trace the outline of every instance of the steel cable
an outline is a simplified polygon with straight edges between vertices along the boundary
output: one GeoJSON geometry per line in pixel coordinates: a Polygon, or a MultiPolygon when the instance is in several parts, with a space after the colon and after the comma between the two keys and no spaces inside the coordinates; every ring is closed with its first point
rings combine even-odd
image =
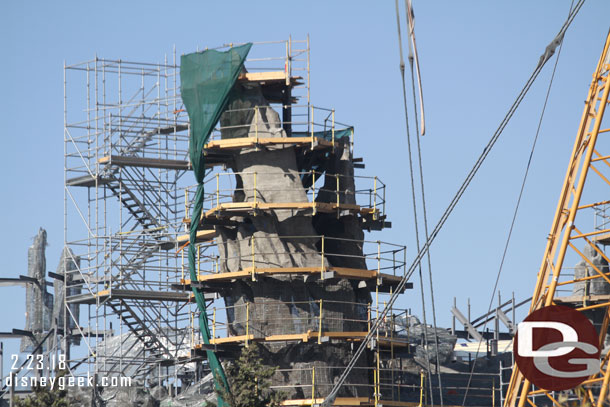
{"type": "MultiPolygon", "coordinates": [[[[537,65],[498,127],[485,147],[472,168],[467,175],[464,181],[452,199],[425,243],[404,275],[381,313],[355,352],[354,355],[322,404],[323,407],[330,407],[340,388],[366,348],[381,323],[397,299],[399,294],[404,290],[408,281],[429,249],[431,245],[468,187],[517,109],[544,66],[553,54],[554,49],[547,47],[537,65]]],[[[551,44],[562,38],[565,33],[582,6],[585,0],[579,1],[564,23],[559,32],[551,44]]]]}
{"type": "MultiPolygon", "coordinates": [[[[403,51],[398,0],[395,0],[398,39],[400,62],[399,66],[402,84],[403,104],[405,120],[409,162],[412,203],[414,218],[414,224],[417,250],[420,251],[419,222],[417,212],[417,204],[415,188],[411,141],[408,112],[405,77],[405,64],[403,56],[403,51]]],[[[427,327],[427,320],[425,302],[425,296],[424,281],[421,262],[417,268],[418,269],[421,297],[422,315],[424,326],[423,332],[424,340],[424,347],[426,354],[426,373],[428,377],[428,383],[431,403],[434,404],[432,381],[430,363],[429,358],[427,354],[429,346],[427,327]]],[[[419,141],[418,130],[416,136],[419,141]]],[[[417,114],[415,120],[417,124],[417,114]]]]}
{"type": "MultiPolygon", "coordinates": [[[[532,144],[528,160],[513,214],[506,241],[504,247],[497,275],[494,284],[486,316],[491,312],[507,253],[523,194],[533,157],[539,136],[543,119],[545,113],[556,71],[563,43],[563,40],[559,45],[557,54],[541,112],[538,123],[536,132],[532,144]]],[[[470,372],[465,393],[462,403],[462,407],[464,407],[467,399],[468,394],[472,381],[476,365],[476,363],[473,363],[470,372]]],[[[481,343],[479,343],[474,359],[476,360],[480,351],[481,343]]],[[[489,319],[486,319],[484,324],[482,330],[485,331],[489,319]]],[[[570,7],[570,13],[571,13],[574,1],[572,0],[570,7]]]]}

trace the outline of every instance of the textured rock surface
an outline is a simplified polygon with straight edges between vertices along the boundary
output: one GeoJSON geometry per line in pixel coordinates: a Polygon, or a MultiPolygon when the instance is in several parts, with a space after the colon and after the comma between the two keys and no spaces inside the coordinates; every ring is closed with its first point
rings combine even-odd
{"type": "Polygon", "coordinates": [[[457,337],[449,333],[446,329],[440,328],[435,328],[422,324],[415,316],[410,316],[395,319],[395,328],[399,335],[407,338],[408,342],[416,346],[415,351],[415,357],[424,362],[428,359],[431,363],[436,364],[436,349],[435,332],[438,339],[438,352],[441,365],[449,363],[452,360],[454,347],[457,341],[457,337]],[[428,347],[425,346],[424,331],[428,338],[428,347]]]}
{"type": "Polygon", "coordinates": [[[69,402],[71,406],[94,406],[93,401],[94,400],[93,391],[91,388],[85,387],[74,386],[72,387],[67,387],[68,391],[66,397],[69,402]]]}
{"type": "Polygon", "coordinates": [[[236,89],[239,96],[232,99],[225,112],[221,115],[220,122],[222,129],[221,135],[222,139],[250,137],[277,137],[282,130],[279,116],[269,105],[267,101],[264,97],[260,86],[256,84],[247,84],[238,84],[236,89]]]}
{"type": "MultiPolygon", "coordinates": [[[[46,265],[45,250],[47,243],[47,234],[45,230],[40,228],[34,239],[33,243],[28,250],[28,276],[37,280],[38,284],[26,284],[26,321],[25,330],[33,332],[38,341],[42,338],[43,332],[51,329],[53,309],[53,296],[46,289],[46,265]]],[[[32,352],[34,349],[34,344],[31,339],[27,337],[23,337],[21,341],[20,352],[32,352]]]]}
{"type": "MultiPolygon", "coordinates": [[[[65,277],[68,284],[67,293],[68,297],[82,293],[80,286],[74,287],[72,283],[75,276],[79,277],[78,273],[74,273],[79,269],[80,258],[74,255],[71,249],[65,247],[62,252],[56,273],[65,277]]],[[[54,293],[53,320],[59,328],[63,329],[64,325],[64,311],[63,307],[64,301],[64,282],[56,278],[53,283],[54,293]]],[[[76,321],[79,321],[80,309],[79,304],[69,304],[71,315],[67,314],[68,328],[76,328],[76,321]]],[[[80,345],[80,337],[77,336],[71,339],[72,344],[80,345]]]]}
{"type": "MultiPolygon", "coordinates": [[[[317,213],[313,220],[315,228],[317,234],[337,239],[327,239],[325,243],[329,253],[341,253],[341,256],[328,255],[328,259],[335,267],[346,267],[362,269],[367,269],[367,265],[363,255],[363,246],[361,242],[364,238],[364,233],[357,217],[348,213],[338,217],[336,213],[317,213]]],[[[331,155],[327,161],[327,168],[324,180],[324,185],[316,198],[316,202],[337,202],[337,173],[339,177],[339,192],[338,199],[340,203],[351,204],[356,204],[355,192],[354,171],[349,140],[341,139],[335,150],[335,154],[331,155]]],[[[365,299],[370,302],[370,295],[365,299]]]]}
{"type": "MultiPolygon", "coordinates": [[[[297,343],[280,346],[270,346],[262,355],[270,364],[279,367],[272,380],[273,385],[286,386],[282,389],[290,399],[312,398],[312,372],[315,368],[315,397],[325,397],[331,389],[331,385],[343,372],[343,367],[351,360],[352,352],[351,347],[341,343],[333,344],[327,343],[320,345],[313,343],[297,343]]],[[[340,392],[341,397],[348,397],[367,396],[369,389],[362,386],[371,383],[373,378],[369,375],[370,370],[361,368],[371,366],[372,362],[365,353],[360,359],[346,381],[340,392]]]]}
{"type": "Polygon", "coordinates": [[[283,280],[268,278],[259,280],[259,285],[248,282],[235,282],[232,288],[232,295],[226,298],[227,305],[235,305],[234,315],[230,315],[230,330],[231,335],[244,335],[246,328],[246,302],[250,303],[249,310],[249,333],[257,337],[280,334],[294,334],[319,331],[319,300],[322,299],[323,313],[322,330],[335,332],[348,331],[367,331],[367,303],[362,303],[352,285],[345,279],[332,284],[326,284],[318,282],[306,283],[301,279],[283,280]]]}
{"type": "MultiPolygon", "coordinates": [[[[576,279],[592,276],[598,276],[599,274],[595,269],[595,268],[604,273],[608,273],[608,262],[598,253],[594,247],[590,245],[586,245],[583,250],[583,253],[589,261],[582,260],[575,266],[574,275],[576,279]]],[[[573,286],[573,295],[577,295],[581,296],[586,295],[595,295],[610,294],[610,285],[602,277],[590,280],[576,283],[573,286]]]]}
{"type": "Polygon", "coordinates": [[[206,407],[209,402],[216,403],[216,395],[214,391],[212,374],[210,373],[198,382],[188,387],[178,395],[175,397],[167,397],[160,401],[160,407],[206,407]]]}
{"type": "MultiPolygon", "coordinates": [[[[260,277],[255,281],[235,281],[225,295],[230,335],[244,335],[246,328],[246,303],[249,303],[248,331],[256,337],[280,334],[296,334],[319,330],[319,300],[323,301],[322,331],[366,331],[367,305],[370,301],[370,293],[365,289],[358,289],[357,284],[347,280],[320,281],[317,275],[308,278],[295,274],[280,274],[273,277],[260,277]],[[349,302],[351,304],[336,304],[331,301],[349,302]]],[[[365,260],[331,256],[321,257],[319,234],[362,240],[363,233],[355,217],[347,216],[337,219],[337,214],[327,217],[317,215],[315,225],[312,210],[282,210],[265,211],[239,219],[239,227],[217,227],[220,258],[220,271],[225,272],[241,270],[252,267],[304,267],[341,266],[366,268],[365,260]]],[[[233,172],[237,173],[234,201],[241,202],[257,202],[294,203],[309,202],[299,171],[294,148],[261,148],[243,150],[234,156],[233,172]]],[[[333,384],[351,358],[352,345],[347,343],[323,344],[312,343],[278,342],[266,344],[262,355],[266,363],[286,370],[275,374],[272,385],[283,386],[288,398],[311,398],[311,368],[316,367],[316,396],[325,395],[330,389],[321,384],[333,384]]],[[[254,87],[246,90],[242,98],[233,102],[227,109],[239,111],[224,114],[220,125],[233,127],[222,132],[222,138],[245,137],[285,137],[278,115],[269,105],[258,88],[254,87]],[[259,106],[256,111],[238,110],[259,106]]],[[[367,385],[372,382],[369,371],[355,369],[342,390],[342,396],[370,396],[369,388],[350,384],[367,385]]],[[[353,167],[348,149],[332,157],[333,170],[353,177],[353,167]]],[[[362,256],[362,245],[349,243],[342,247],[336,246],[325,250],[362,256]]],[[[354,191],[353,178],[341,177],[341,187],[354,191]]],[[[335,194],[321,194],[317,200],[336,202],[335,194]]],[[[336,177],[328,175],[324,182],[336,189],[336,177]]],[[[354,202],[354,196],[351,192],[340,197],[343,202],[354,202]]],[[[368,366],[367,356],[360,359],[361,366],[368,366]]]]}
{"type": "Polygon", "coordinates": [[[148,388],[132,386],[130,387],[107,387],[100,393],[100,399],[105,407],[121,407],[126,406],[149,407],[156,407],[159,403],[150,393],[148,388]]]}

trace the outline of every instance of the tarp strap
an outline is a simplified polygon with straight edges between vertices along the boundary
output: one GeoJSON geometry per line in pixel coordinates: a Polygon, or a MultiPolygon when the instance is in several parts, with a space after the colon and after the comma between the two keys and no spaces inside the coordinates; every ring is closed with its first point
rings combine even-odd
{"type": "MultiPolygon", "coordinates": [[[[189,269],[191,285],[199,311],[199,324],[204,343],[210,345],[210,332],[204,295],[201,289],[196,286],[197,279],[196,266],[196,235],[201,219],[204,196],[204,185],[205,167],[203,149],[228,102],[230,92],[238,78],[252,44],[248,43],[225,51],[207,50],[203,52],[187,54],[181,57],[180,75],[181,83],[181,96],[189,116],[190,125],[189,146],[190,160],[197,183],[197,189],[191,214],[190,235],[188,251],[189,269]]],[[[212,351],[206,349],[207,359],[214,378],[216,389],[230,390],[226,376],[216,354],[212,351]]],[[[218,392],[218,407],[227,406],[218,392]]]]}

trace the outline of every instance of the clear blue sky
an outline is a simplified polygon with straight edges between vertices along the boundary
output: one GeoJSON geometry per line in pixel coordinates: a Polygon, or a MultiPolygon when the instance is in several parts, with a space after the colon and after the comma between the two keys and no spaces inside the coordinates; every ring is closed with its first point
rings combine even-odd
{"type": "MultiPolygon", "coordinates": [[[[356,126],[356,156],[365,157],[366,169],[359,174],[378,175],[387,185],[388,212],[394,228],[368,237],[409,245],[410,258],[415,252],[407,168],[394,6],[394,1],[228,2],[90,1],[38,2],[6,2],[0,15],[0,51],[4,61],[1,67],[3,154],[0,164],[1,200],[0,275],[16,276],[27,272],[27,249],[40,226],[48,230],[49,245],[47,252],[48,270],[55,270],[63,242],[63,62],[76,63],[97,56],[158,63],[176,47],[179,54],[225,43],[303,38],[310,33],[312,50],[312,103],[337,109],[337,120],[356,126]]],[[[415,1],[416,24],[426,105],[427,134],[423,142],[429,223],[434,225],[534,67],[567,16],[570,0],[489,2],[415,1]]],[[[432,248],[438,318],[445,327],[450,325],[449,308],[455,295],[462,306],[472,296],[474,314],[486,310],[532,139],[535,131],[552,67],[549,63],[432,248]]],[[[607,33],[610,4],[603,0],[588,0],[568,32],[520,214],[501,281],[503,294],[515,291],[518,300],[531,294],[593,69],[607,33]]],[[[24,326],[24,288],[0,288],[1,331],[24,326]]],[[[419,291],[413,289],[399,303],[419,313],[419,291]]],[[[6,341],[8,354],[16,350],[16,341],[6,341]]]]}

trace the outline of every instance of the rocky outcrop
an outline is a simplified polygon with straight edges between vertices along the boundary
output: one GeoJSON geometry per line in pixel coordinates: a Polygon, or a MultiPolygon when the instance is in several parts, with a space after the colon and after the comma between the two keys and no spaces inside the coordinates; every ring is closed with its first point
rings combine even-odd
{"type": "Polygon", "coordinates": [[[148,388],[137,386],[131,386],[129,387],[106,387],[99,395],[99,400],[101,405],[105,407],[121,407],[126,406],[149,407],[156,407],[159,405],[159,401],[152,396],[148,388]]]}
{"type": "MultiPolygon", "coordinates": [[[[608,273],[608,263],[596,249],[596,248],[591,245],[586,245],[583,250],[583,254],[586,256],[587,260],[582,260],[575,266],[574,273],[575,280],[587,277],[599,276],[599,273],[594,269],[596,269],[603,273],[608,273]]],[[[610,294],[610,285],[604,278],[597,278],[574,283],[573,288],[573,295],[581,296],[610,294]]]]}
{"type": "MultiPolygon", "coordinates": [[[[224,293],[230,335],[244,335],[247,329],[249,334],[259,337],[282,334],[300,334],[320,330],[320,300],[323,304],[322,331],[366,331],[367,305],[370,301],[370,292],[345,279],[322,280],[316,275],[286,273],[265,277],[260,276],[254,281],[247,279],[235,281],[224,293]]],[[[227,272],[255,268],[288,268],[334,266],[366,268],[365,260],[340,256],[321,256],[320,235],[362,240],[363,233],[355,216],[344,214],[314,217],[311,208],[259,211],[252,215],[236,218],[238,226],[217,226],[220,271],[227,272]]],[[[308,343],[294,342],[272,342],[265,344],[262,354],[265,363],[282,368],[273,378],[272,385],[282,386],[289,398],[311,398],[311,371],[316,368],[316,396],[326,395],[330,389],[321,385],[334,383],[352,357],[352,345],[345,342],[317,344],[317,339],[308,343]]],[[[304,203],[309,201],[298,167],[294,148],[268,148],[263,147],[240,150],[233,158],[237,186],[233,194],[235,202],[304,203]]],[[[221,118],[222,138],[247,137],[286,137],[278,115],[268,104],[258,87],[241,89],[241,96],[234,99],[221,118]],[[242,110],[256,106],[255,110],[242,110]]],[[[351,191],[341,196],[342,202],[354,203],[353,169],[349,148],[341,149],[330,158],[334,166],[324,182],[336,189],[336,173],[348,175],[341,178],[341,188],[351,191]]],[[[355,369],[340,392],[342,396],[369,396],[371,379],[367,370],[355,369]]],[[[325,240],[327,252],[362,256],[362,244],[350,242],[338,243],[325,240]]],[[[336,195],[321,193],[316,200],[336,201],[336,195]]],[[[367,367],[368,357],[362,357],[359,363],[367,367]]]]}
{"type": "MultiPolygon", "coordinates": [[[[77,272],[80,264],[80,258],[74,254],[70,248],[65,247],[62,252],[56,272],[59,275],[64,276],[64,280],[56,279],[53,281],[54,293],[53,320],[61,330],[64,326],[64,284],[67,284],[66,293],[68,297],[81,293],[81,286],[76,286],[73,284],[75,277],[79,276],[77,272]]],[[[69,304],[70,313],[67,313],[68,329],[75,329],[80,315],[80,308],[78,304],[69,304]]],[[[80,345],[80,336],[74,336],[71,340],[72,345],[80,345]]]]}
{"type": "Polygon", "coordinates": [[[427,366],[426,358],[431,364],[436,364],[436,357],[437,349],[435,337],[438,338],[438,353],[440,365],[444,365],[450,363],[453,357],[454,348],[457,341],[457,337],[451,334],[448,330],[441,328],[436,328],[422,324],[417,317],[413,316],[395,318],[395,329],[399,337],[406,338],[409,344],[413,345],[415,349],[414,357],[420,361],[424,362],[421,366],[427,366]],[[428,339],[428,345],[425,344],[425,334],[428,339]]]}
{"type": "MultiPolygon", "coordinates": [[[[52,294],[48,293],[46,287],[46,262],[45,251],[47,244],[47,234],[45,230],[40,228],[37,235],[34,238],[33,244],[28,248],[28,277],[35,279],[38,283],[30,283],[26,285],[26,323],[25,330],[33,332],[37,343],[41,340],[44,332],[51,329],[53,309],[53,298],[52,294]]],[[[35,346],[33,341],[28,337],[23,337],[21,341],[20,352],[33,352],[35,346]]],[[[43,345],[43,352],[47,345],[43,345]]]]}

